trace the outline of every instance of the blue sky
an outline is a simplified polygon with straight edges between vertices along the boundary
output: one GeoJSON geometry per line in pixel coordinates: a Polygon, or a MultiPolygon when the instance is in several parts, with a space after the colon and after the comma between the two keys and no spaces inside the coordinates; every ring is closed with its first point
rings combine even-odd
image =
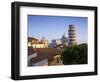
{"type": "Polygon", "coordinates": [[[68,36],[68,28],[70,27],[67,27],[71,24],[74,24],[76,30],[77,42],[80,43],[87,43],[87,36],[88,32],[87,34],[88,30],[87,31],[88,27],[87,26],[88,22],[88,18],[86,17],[78,17],[62,16],[44,16],[40,15],[42,16],[38,15],[28,15],[28,36],[32,37],[30,36],[32,36],[38,39],[42,39],[40,38],[44,37],[49,40],[50,43],[52,39],[57,39],[61,38],[64,33],[66,33],[67,38],[68,36]]]}

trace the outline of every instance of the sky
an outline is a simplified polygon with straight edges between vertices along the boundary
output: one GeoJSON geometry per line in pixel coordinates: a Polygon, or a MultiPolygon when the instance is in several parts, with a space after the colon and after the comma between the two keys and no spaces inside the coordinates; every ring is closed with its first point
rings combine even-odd
{"type": "Polygon", "coordinates": [[[88,24],[88,18],[86,17],[78,17],[62,16],[49,16],[43,15],[45,16],[41,15],[28,15],[28,37],[34,37],[40,40],[44,37],[49,40],[49,44],[51,41],[51,40],[56,39],[60,39],[65,32],[67,38],[68,36],[68,29],[70,24],[74,24],[76,31],[77,42],[78,44],[83,43],[87,43],[87,38],[88,26],[87,28],[88,24]]]}

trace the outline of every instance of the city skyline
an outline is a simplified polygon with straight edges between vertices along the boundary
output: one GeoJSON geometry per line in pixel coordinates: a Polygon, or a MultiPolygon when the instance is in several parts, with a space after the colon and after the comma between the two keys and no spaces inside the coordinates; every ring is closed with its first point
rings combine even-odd
{"type": "Polygon", "coordinates": [[[28,37],[32,37],[33,36],[38,39],[39,39],[39,40],[43,38],[41,37],[44,37],[49,40],[49,44],[50,43],[52,39],[60,39],[64,33],[66,33],[66,37],[68,37],[68,29],[70,24],[74,24],[75,26],[76,31],[77,41],[78,44],[83,43],[87,43],[87,27],[88,21],[87,17],[78,17],[62,16],[44,16],[40,15],[42,16],[38,15],[28,15],[28,37]]]}

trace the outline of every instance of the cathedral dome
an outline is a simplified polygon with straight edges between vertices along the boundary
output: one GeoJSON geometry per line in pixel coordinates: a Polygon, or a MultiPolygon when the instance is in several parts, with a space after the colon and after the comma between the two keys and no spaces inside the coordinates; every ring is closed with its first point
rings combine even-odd
{"type": "Polygon", "coordinates": [[[68,38],[67,38],[65,33],[64,33],[61,39],[62,39],[62,42],[68,42],[68,38]]]}

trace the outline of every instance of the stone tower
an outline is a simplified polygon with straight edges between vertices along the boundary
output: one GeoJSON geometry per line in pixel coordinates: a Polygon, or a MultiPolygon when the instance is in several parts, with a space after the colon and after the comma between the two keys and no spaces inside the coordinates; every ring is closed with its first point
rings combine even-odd
{"type": "Polygon", "coordinates": [[[68,36],[69,34],[69,46],[72,46],[77,44],[76,37],[76,31],[74,25],[70,24],[72,25],[69,25],[68,36]]]}

